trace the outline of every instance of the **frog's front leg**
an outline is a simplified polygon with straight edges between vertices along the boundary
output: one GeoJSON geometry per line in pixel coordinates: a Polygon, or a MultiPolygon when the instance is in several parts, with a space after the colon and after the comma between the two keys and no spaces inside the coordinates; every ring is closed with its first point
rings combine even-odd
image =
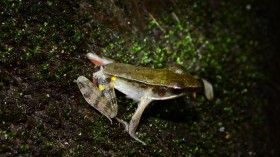
{"type": "Polygon", "coordinates": [[[116,120],[123,124],[124,125],[126,130],[129,134],[131,137],[140,142],[144,145],[146,145],[146,143],[139,139],[136,135],[136,130],[140,121],[141,117],[143,113],[143,112],[148,105],[148,104],[153,100],[147,97],[142,97],[140,100],[139,104],[138,102],[138,107],[129,123],[130,124],[126,124],[128,123],[116,117],[116,120]]]}
{"type": "Polygon", "coordinates": [[[131,137],[145,145],[147,145],[137,137],[135,133],[139,123],[144,110],[145,110],[145,109],[152,100],[151,99],[147,97],[143,97],[142,99],[141,97],[140,103],[139,101],[138,107],[133,116],[131,120],[130,121],[128,131],[131,137]]]}
{"type": "Polygon", "coordinates": [[[102,114],[105,116],[112,122],[111,118],[113,118],[117,115],[118,109],[114,90],[111,86],[111,85],[107,83],[102,78],[98,78],[101,80],[97,80],[97,83],[101,83],[98,87],[85,77],[81,76],[77,79],[77,83],[80,90],[83,96],[88,103],[102,114]]]}

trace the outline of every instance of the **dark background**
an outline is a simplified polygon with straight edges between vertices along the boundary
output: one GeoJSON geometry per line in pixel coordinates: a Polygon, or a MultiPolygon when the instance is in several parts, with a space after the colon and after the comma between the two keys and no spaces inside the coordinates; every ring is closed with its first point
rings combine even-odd
{"type": "MultiPolygon", "coordinates": [[[[273,89],[269,90],[268,95],[270,97],[269,101],[268,114],[272,138],[276,147],[277,155],[275,156],[280,156],[280,142],[279,144],[280,138],[280,92],[280,60],[279,62],[280,56],[280,43],[279,45],[280,37],[280,19],[279,21],[280,16],[279,1],[273,0],[275,1],[270,1],[268,14],[269,24],[268,28],[269,38],[268,40],[271,46],[271,50],[267,54],[263,54],[264,56],[269,55],[271,55],[271,62],[266,62],[264,65],[264,70],[271,79],[273,89]]],[[[262,13],[265,14],[267,13],[262,13]]]]}

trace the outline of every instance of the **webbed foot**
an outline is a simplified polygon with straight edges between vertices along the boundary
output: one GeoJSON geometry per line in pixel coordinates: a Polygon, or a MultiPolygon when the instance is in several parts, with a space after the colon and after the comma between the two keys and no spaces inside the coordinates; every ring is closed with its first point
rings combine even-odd
{"type": "Polygon", "coordinates": [[[130,136],[136,140],[137,141],[143,144],[144,145],[146,145],[146,143],[141,140],[136,136],[135,132],[131,131],[128,131],[133,129],[129,129],[129,124],[125,121],[116,117],[114,118],[120,123],[124,125],[126,132],[128,132],[130,136]]]}

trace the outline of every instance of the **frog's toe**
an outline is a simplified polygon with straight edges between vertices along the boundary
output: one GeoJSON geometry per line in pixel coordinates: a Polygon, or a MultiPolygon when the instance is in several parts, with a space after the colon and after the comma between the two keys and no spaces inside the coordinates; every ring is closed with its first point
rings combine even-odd
{"type": "Polygon", "coordinates": [[[124,125],[126,131],[128,132],[128,130],[129,126],[127,122],[123,120],[118,118],[119,117],[115,117],[116,120],[120,123],[124,125]]]}
{"type": "Polygon", "coordinates": [[[137,141],[143,144],[144,145],[146,145],[146,143],[141,140],[137,137],[135,133],[131,132],[129,132],[129,135],[137,141]]]}
{"type": "Polygon", "coordinates": [[[112,119],[108,116],[105,115],[108,120],[110,121],[111,125],[113,124],[112,121],[112,119]]]}

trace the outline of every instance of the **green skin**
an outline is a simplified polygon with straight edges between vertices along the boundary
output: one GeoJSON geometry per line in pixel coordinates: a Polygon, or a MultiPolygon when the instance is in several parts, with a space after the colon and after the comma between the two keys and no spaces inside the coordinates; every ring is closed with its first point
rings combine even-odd
{"type": "Polygon", "coordinates": [[[202,87],[200,82],[191,76],[181,67],[174,67],[166,69],[155,69],[131,65],[127,64],[117,63],[109,59],[105,59],[91,53],[86,56],[96,65],[103,65],[98,72],[93,74],[93,83],[82,75],[77,79],[77,83],[82,94],[87,102],[110,120],[114,118],[125,126],[125,128],[131,137],[145,145],[145,143],[138,138],[135,133],[143,112],[148,105],[154,100],[164,100],[171,99],[183,96],[188,92],[202,87]],[[138,102],[138,107],[129,123],[122,120],[117,117],[118,108],[114,89],[118,90],[134,100],[138,102]]]}
{"type": "Polygon", "coordinates": [[[119,63],[110,63],[112,64],[107,64],[104,69],[104,73],[110,75],[120,77],[124,79],[131,80],[138,82],[139,82],[150,85],[161,86],[173,88],[177,89],[188,88],[194,88],[201,87],[201,86],[200,82],[199,82],[187,73],[183,68],[178,66],[166,69],[155,69],[144,67],[127,64],[119,63]]]}

